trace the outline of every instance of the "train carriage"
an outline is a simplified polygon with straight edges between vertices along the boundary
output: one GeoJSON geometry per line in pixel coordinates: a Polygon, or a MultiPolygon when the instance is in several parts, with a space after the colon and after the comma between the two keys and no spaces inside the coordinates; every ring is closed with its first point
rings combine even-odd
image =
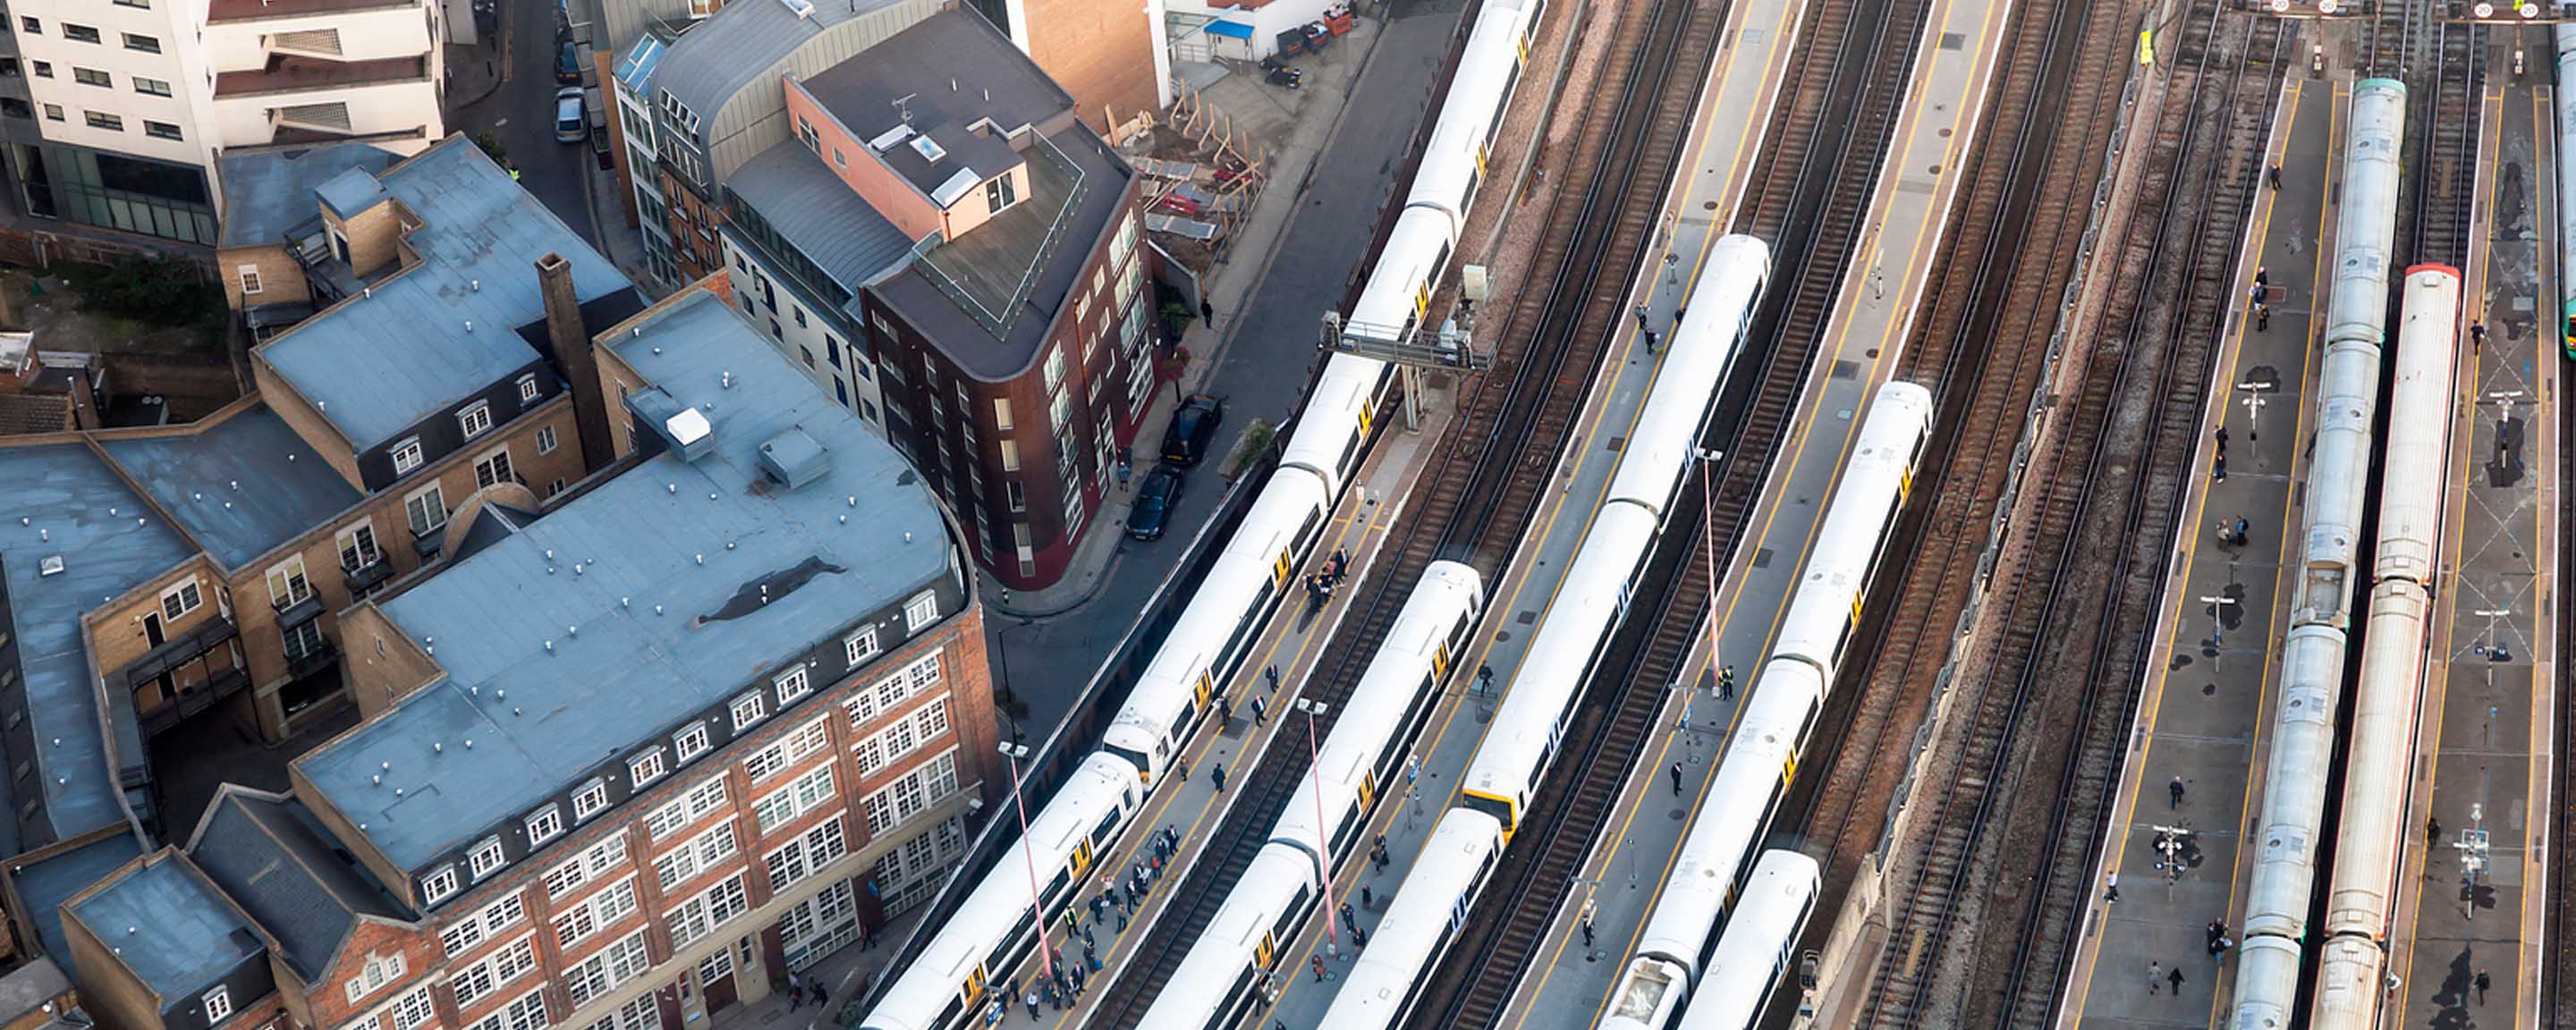
{"type": "Polygon", "coordinates": [[[1005,985],[1019,963],[1033,954],[1042,936],[1035,931],[1059,918],[1080,893],[1096,858],[1115,849],[1144,797],[1131,768],[1118,758],[1096,753],[1088,758],[1010,848],[1013,875],[986,877],[863,1022],[864,1030],[951,1030],[980,1022],[996,988],[1005,985]],[[1043,877],[1042,912],[1032,914],[1029,876],[1043,877]]]}
{"type": "Polygon", "coordinates": [[[1460,808],[1446,811],[1421,850],[1409,875],[1391,900],[1368,947],[1360,953],[1346,973],[1319,1026],[1340,1030],[1386,1030],[1403,1024],[1420,998],[1421,971],[1436,966],[1455,940],[1457,930],[1491,876],[1502,849],[1502,824],[1483,812],[1460,808]]]}
{"type": "Polygon", "coordinates": [[[1806,661],[1818,668],[1829,688],[1857,626],[1859,613],[1910,492],[1912,472],[1929,437],[1933,402],[1927,389],[1913,383],[1894,380],[1881,386],[1862,423],[1853,450],[1812,547],[1771,654],[1806,661]]]}
{"type": "Polygon", "coordinates": [[[1668,509],[1696,459],[1697,445],[1716,409],[1713,399],[1733,365],[1770,273],[1769,247],[1751,236],[1729,235],[1716,242],[1656,376],[1654,391],[1639,413],[1610,485],[1610,496],[1647,505],[1660,515],[1668,509]]]}
{"type": "Polygon", "coordinates": [[[1259,629],[1291,589],[1292,573],[1312,551],[1326,526],[1331,503],[1321,478],[1299,469],[1280,468],[1233,536],[1103,736],[1103,750],[1131,762],[1146,785],[1153,784],[1211,707],[1213,699],[1249,655],[1259,629]]]}
{"type": "Polygon", "coordinates": [[[1770,999],[1790,973],[1798,940],[1813,912],[1820,883],[1820,868],[1813,859],[1794,851],[1775,850],[1764,853],[1748,882],[1741,905],[1719,941],[1697,994],[1680,1022],[1681,1030],[1752,1030],[1770,999]]]}

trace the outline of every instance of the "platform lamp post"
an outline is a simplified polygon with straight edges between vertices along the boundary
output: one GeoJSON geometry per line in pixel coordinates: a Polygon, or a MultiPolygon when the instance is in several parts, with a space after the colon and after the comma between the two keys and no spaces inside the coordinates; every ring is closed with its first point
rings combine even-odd
{"type": "MultiPolygon", "coordinates": [[[[1313,785],[1317,820],[1316,825],[1319,835],[1327,833],[1321,794],[1319,751],[1317,743],[1317,718],[1329,712],[1329,704],[1300,696],[1293,702],[1296,709],[1306,715],[1308,726],[1308,743],[1310,759],[1310,778],[1313,785]]],[[[1329,879],[1323,893],[1325,921],[1328,937],[1326,955],[1338,957],[1338,934],[1335,922],[1338,914],[1332,909],[1329,879]]],[[[1329,850],[1329,840],[1319,839],[1317,843],[1329,850]]]]}
{"type": "Polygon", "coordinates": [[[1010,780],[1021,832],[1024,864],[1027,871],[1032,907],[1032,922],[1037,935],[1037,949],[1042,961],[1042,969],[1049,982],[1053,982],[1052,951],[1048,938],[1048,928],[1034,870],[1033,845],[1029,837],[1024,798],[1019,791],[1019,775],[1017,763],[1028,755],[1029,750],[1025,745],[1003,742],[997,748],[1009,761],[1011,772],[1010,780]]]}
{"type": "Polygon", "coordinates": [[[1707,585],[1707,640],[1709,656],[1708,668],[1713,683],[1720,674],[1719,625],[1716,592],[1718,584],[1714,562],[1715,546],[1713,515],[1715,497],[1709,468],[1724,459],[1723,450],[1694,448],[1692,454],[1698,461],[1703,490],[1703,537],[1702,548],[1707,585]]]}
{"type": "Polygon", "coordinates": [[[2259,441],[2259,418],[2262,408],[2270,403],[2264,395],[2268,391],[2278,389],[2278,383],[2258,380],[2248,380],[2236,384],[2237,389],[2247,392],[2242,402],[2247,408],[2249,417],[2248,442],[2259,441]]]}

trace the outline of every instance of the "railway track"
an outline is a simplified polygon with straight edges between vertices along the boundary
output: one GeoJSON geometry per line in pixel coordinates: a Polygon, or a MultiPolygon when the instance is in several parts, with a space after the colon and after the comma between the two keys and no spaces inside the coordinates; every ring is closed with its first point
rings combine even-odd
{"type": "MultiPolygon", "coordinates": [[[[2552,895],[2547,911],[2545,940],[2559,943],[2543,952],[2539,1026],[2564,1027],[2576,1020],[2576,947],[2567,947],[2568,935],[2576,932],[2576,890],[2569,887],[2576,865],[2568,854],[2568,843],[2576,837],[2576,761],[2570,761],[2570,744],[2576,744],[2576,692],[2566,688],[2562,674],[2552,751],[2555,783],[2552,824],[2545,839],[2550,848],[2550,869],[2546,884],[2552,895]]],[[[2565,486],[2576,480],[2576,451],[2568,443],[2576,440],[2576,406],[2561,402],[2558,413],[2559,526],[2576,525],[2576,493],[2565,486]]],[[[2565,669],[2571,641],[2576,641],[2576,607],[2561,601],[2555,604],[2557,659],[2565,669]]],[[[2556,551],[2558,584],[2576,581],[2576,556],[2562,539],[2556,551]]],[[[2548,344],[2544,341],[2541,360],[2555,367],[2543,377],[2544,388],[2564,388],[2566,364],[2546,357],[2548,344]]],[[[2554,157],[2563,163],[2570,156],[2561,152],[2554,157]]]]}
{"type": "Polygon", "coordinates": [[[2263,143],[2291,30],[2286,22],[2260,22],[2205,1],[2186,11],[2174,78],[2159,110],[2136,212],[2105,267],[2117,271],[2103,314],[2072,347],[2071,396],[2052,406],[2032,468],[2040,472],[2020,499],[1980,616],[1982,644],[1955,670],[1956,716],[1928,751],[1909,805],[1922,805],[1908,839],[1890,843],[1890,927],[1859,1022],[1865,1026],[2039,1025],[2046,1020],[2085,891],[2087,862],[2105,827],[2131,691],[2148,647],[2215,351],[2231,313],[2234,252],[2261,178],[2263,143]],[[2001,980],[2008,990],[1971,989],[2001,980]]]}
{"type": "Polygon", "coordinates": [[[2404,78],[2411,69],[2410,63],[2422,41],[2420,37],[2432,24],[2430,4],[2405,0],[2384,0],[2379,3],[2362,42],[2365,49],[2361,71],[2365,76],[2404,78]]]}
{"type": "Polygon", "coordinates": [[[2399,239],[2407,241],[2406,259],[2394,263],[2400,269],[2416,263],[2435,262],[2466,269],[2471,246],[2470,218],[2476,180],[2476,152],[2482,109],[2485,28],[2479,26],[2445,23],[2432,26],[2435,73],[2434,88],[2417,103],[2418,113],[2410,118],[2410,128],[2422,127],[2419,157],[2410,163],[2415,170],[2413,203],[2401,206],[2399,239]]]}
{"type": "MultiPolygon", "coordinates": [[[[1587,192],[1564,191],[1550,206],[1542,251],[1532,268],[1554,270],[1545,291],[1524,291],[1498,340],[1526,342],[1503,351],[1474,389],[1431,474],[1422,480],[1391,562],[1379,565],[1362,585],[1365,601],[1335,634],[1327,652],[1340,656],[1303,687],[1303,696],[1330,703],[1327,716],[1313,720],[1314,733],[1328,734],[1338,712],[1428,564],[1445,556],[1470,561],[1492,583],[1524,530],[1612,338],[1626,283],[1644,257],[1671,154],[1657,158],[1647,132],[1627,131],[1650,110],[1637,105],[1667,78],[1641,31],[1617,40],[1601,74],[1625,80],[1620,92],[1599,94],[1604,130],[1584,135],[1566,167],[1595,169],[1587,192]]],[[[1268,828],[1295,791],[1309,753],[1308,722],[1290,719],[1280,730],[1236,801],[1134,958],[1101,1001],[1089,1025],[1129,1028],[1141,1020],[1267,838],[1268,828]]]]}

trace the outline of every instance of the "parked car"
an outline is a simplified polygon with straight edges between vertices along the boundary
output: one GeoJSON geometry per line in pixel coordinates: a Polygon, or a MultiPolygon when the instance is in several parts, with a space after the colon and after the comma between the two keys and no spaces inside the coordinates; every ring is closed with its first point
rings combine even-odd
{"type": "Polygon", "coordinates": [[[1193,467],[1205,456],[1224,414],[1223,400],[1207,394],[1189,396],[1174,413],[1163,438],[1161,456],[1166,463],[1182,468],[1193,467]]]}
{"type": "Polygon", "coordinates": [[[579,143],[587,138],[586,116],[584,111],[583,92],[579,87],[567,87],[557,91],[555,101],[555,135],[558,142],[579,143]]]}
{"type": "Polygon", "coordinates": [[[1140,482],[1127,521],[1128,532],[1131,538],[1142,541],[1156,540],[1165,534],[1181,494],[1183,477],[1180,471],[1171,467],[1159,465],[1140,482]]]}
{"type": "Polygon", "coordinates": [[[558,55],[555,76],[559,84],[580,84],[582,77],[578,60],[576,44],[568,39],[559,42],[557,49],[558,55]]]}

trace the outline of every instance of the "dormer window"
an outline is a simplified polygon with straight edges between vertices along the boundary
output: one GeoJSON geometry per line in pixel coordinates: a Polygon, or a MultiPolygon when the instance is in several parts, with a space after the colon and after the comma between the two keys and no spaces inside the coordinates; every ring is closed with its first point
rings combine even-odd
{"type": "Polygon", "coordinates": [[[522,403],[529,403],[538,400],[540,393],[537,377],[533,373],[521,376],[518,382],[518,393],[522,403]]]}
{"type": "Polygon", "coordinates": [[[470,439],[477,437],[491,428],[492,420],[488,402],[478,402],[458,412],[458,418],[464,437],[470,439]]]}
{"type": "Polygon", "coordinates": [[[1012,176],[1006,173],[986,183],[985,190],[988,206],[988,213],[998,213],[1014,204],[1017,200],[1015,183],[1012,176]]]}

